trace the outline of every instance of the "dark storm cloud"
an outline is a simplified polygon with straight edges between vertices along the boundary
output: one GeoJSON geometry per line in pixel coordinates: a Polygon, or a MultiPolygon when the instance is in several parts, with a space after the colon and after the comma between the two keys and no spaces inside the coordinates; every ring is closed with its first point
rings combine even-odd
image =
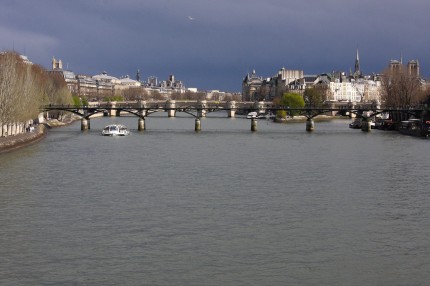
{"type": "Polygon", "coordinates": [[[119,76],[128,74],[133,76],[139,68],[143,77],[155,75],[164,80],[171,73],[190,87],[239,91],[243,77],[254,68],[260,76],[271,77],[279,68],[303,69],[306,75],[339,70],[347,71],[354,65],[355,53],[359,47],[362,70],[367,73],[383,71],[390,59],[399,58],[401,52],[405,61],[412,59],[420,60],[422,73],[427,77],[430,60],[428,53],[430,40],[426,33],[430,23],[427,16],[430,6],[428,0],[396,1],[341,1],[337,0],[301,1],[269,0],[265,1],[245,0],[228,1],[164,0],[97,0],[93,1],[7,0],[0,4],[0,49],[14,49],[29,56],[32,61],[48,67],[52,57],[60,58],[74,73],[95,74],[105,70],[112,75],[119,76]]]}

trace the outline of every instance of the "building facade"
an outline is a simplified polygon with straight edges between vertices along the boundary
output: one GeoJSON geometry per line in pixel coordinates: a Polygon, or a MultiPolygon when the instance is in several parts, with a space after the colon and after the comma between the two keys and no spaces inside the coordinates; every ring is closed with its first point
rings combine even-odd
{"type": "Polygon", "coordinates": [[[159,82],[157,78],[153,76],[149,77],[147,82],[140,82],[140,71],[138,70],[136,74],[136,81],[128,76],[129,75],[118,78],[110,75],[105,71],[96,75],[75,75],[72,71],[64,70],[62,61],[54,58],[52,60],[52,69],[47,72],[49,72],[61,74],[65,80],[70,90],[73,94],[93,100],[103,100],[103,98],[115,96],[121,96],[123,92],[131,89],[135,90],[139,89],[143,92],[152,93],[157,92],[161,94],[165,94],[167,99],[170,93],[186,93],[186,88],[182,81],[175,79],[174,75],[170,75],[167,80],[159,82]]]}
{"type": "Polygon", "coordinates": [[[304,75],[302,70],[288,70],[282,67],[277,74],[271,77],[263,79],[263,78],[256,75],[255,70],[253,70],[252,74],[247,74],[242,82],[242,101],[260,101],[264,100],[269,101],[278,96],[280,96],[284,93],[293,90],[301,94],[305,87],[303,79],[304,75]]]}
{"type": "Polygon", "coordinates": [[[63,77],[66,83],[68,88],[72,93],[76,93],[78,88],[77,83],[77,79],[75,75],[72,71],[63,69],[63,65],[61,60],[57,60],[54,56],[52,60],[52,65],[50,70],[48,70],[48,73],[55,74],[57,74],[63,77]]]}
{"type": "Polygon", "coordinates": [[[381,82],[378,76],[370,76],[354,78],[354,75],[346,77],[344,73],[339,73],[337,74],[322,74],[320,77],[319,83],[327,87],[327,101],[332,101],[364,102],[380,102],[380,96],[381,82]]]}
{"type": "Polygon", "coordinates": [[[242,82],[242,100],[245,101],[259,101],[261,100],[265,97],[262,93],[262,88],[263,78],[256,75],[256,73],[254,69],[251,74],[250,76],[249,72],[245,77],[242,82]]]}
{"type": "MultiPolygon", "coordinates": [[[[317,75],[304,75],[303,70],[288,70],[284,68],[280,69],[276,75],[272,77],[264,79],[256,75],[254,70],[251,75],[247,74],[242,82],[242,99],[245,101],[256,101],[265,100],[270,101],[286,92],[291,92],[303,94],[305,89],[316,87],[326,90],[326,100],[331,101],[366,102],[380,102],[381,84],[381,77],[375,74],[364,76],[361,70],[359,54],[357,49],[354,64],[354,71],[350,70],[349,74],[342,72],[325,73],[317,75]]],[[[407,66],[411,74],[419,74],[419,66],[418,61],[410,61],[407,66]]],[[[396,70],[397,66],[394,65],[391,67],[396,70]]]]}
{"type": "Polygon", "coordinates": [[[401,72],[401,70],[406,68],[407,73],[408,75],[413,77],[420,78],[420,68],[419,61],[417,60],[410,60],[405,67],[403,64],[403,62],[402,58],[399,60],[391,60],[389,66],[389,71],[392,73],[397,73],[401,72]]]}

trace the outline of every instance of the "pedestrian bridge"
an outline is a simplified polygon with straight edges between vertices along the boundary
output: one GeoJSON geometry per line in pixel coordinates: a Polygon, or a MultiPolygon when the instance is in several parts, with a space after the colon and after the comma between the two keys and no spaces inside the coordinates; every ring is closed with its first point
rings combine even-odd
{"type": "MultiPolygon", "coordinates": [[[[138,130],[143,131],[146,129],[145,120],[152,114],[159,112],[167,112],[167,117],[175,117],[177,113],[185,113],[195,118],[195,131],[201,131],[201,118],[212,112],[226,112],[227,117],[233,118],[238,114],[245,115],[251,112],[256,112],[264,117],[274,116],[277,111],[283,110],[287,112],[293,112],[306,117],[306,131],[312,131],[315,129],[314,118],[319,115],[329,115],[333,116],[338,115],[362,118],[362,131],[370,131],[370,120],[376,116],[383,113],[390,113],[390,116],[397,117],[398,121],[406,120],[411,116],[418,118],[427,110],[424,107],[403,109],[397,108],[381,108],[374,104],[363,104],[359,103],[355,104],[348,102],[337,102],[325,105],[321,107],[314,107],[292,108],[288,106],[275,105],[271,102],[247,102],[225,101],[208,101],[204,100],[196,101],[181,101],[169,100],[167,101],[149,101],[109,102],[105,103],[93,102],[86,105],[46,105],[41,107],[41,112],[62,111],[70,112],[81,117],[81,130],[85,130],[90,129],[90,121],[91,117],[101,113],[105,116],[120,116],[125,113],[133,115],[138,118],[138,130]]],[[[257,127],[258,117],[250,118],[251,124],[251,131],[257,131],[257,127]]]]}

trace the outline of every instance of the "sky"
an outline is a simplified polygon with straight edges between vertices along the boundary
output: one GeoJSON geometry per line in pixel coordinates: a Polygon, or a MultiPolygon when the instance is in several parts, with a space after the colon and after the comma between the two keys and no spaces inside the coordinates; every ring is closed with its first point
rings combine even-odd
{"type": "Polygon", "coordinates": [[[188,87],[194,87],[200,90],[219,90],[229,92],[240,92],[242,81],[247,74],[255,70],[257,75],[264,78],[274,76],[281,68],[303,70],[305,75],[309,75],[337,71],[349,72],[354,66],[357,48],[359,52],[361,70],[366,74],[382,72],[392,59],[419,60],[421,73],[424,78],[430,78],[430,0],[371,0],[218,0],[214,1],[200,0],[0,0],[0,50],[12,50],[25,55],[34,63],[50,68],[53,57],[63,60],[63,68],[71,70],[77,74],[95,75],[105,71],[110,75],[118,77],[128,75],[135,80],[136,70],[140,70],[141,80],[146,80],[150,76],[155,76],[162,81],[173,75],[188,87]]]}

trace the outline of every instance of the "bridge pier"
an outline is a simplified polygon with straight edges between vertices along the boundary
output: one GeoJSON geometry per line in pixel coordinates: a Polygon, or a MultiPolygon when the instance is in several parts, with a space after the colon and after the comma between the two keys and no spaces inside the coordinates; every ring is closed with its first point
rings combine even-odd
{"type": "Polygon", "coordinates": [[[108,113],[110,117],[115,116],[116,114],[115,110],[116,112],[116,110],[112,108],[116,108],[116,102],[109,102],[108,105],[110,108],[108,109],[108,113]]]}
{"type": "Polygon", "coordinates": [[[196,118],[195,121],[195,130],[196,132],[201,131],[201,122],[200,118],[196,118]]]}
{"type": "Polygon", "coordinates": [[[146,130],[145,123],[145,119],[141,118],[139,118],[138,121],[138,131],[142,131],[146,130]]]}
{"type": "Polygon", "coordinates": [[[86,120],[88,119],[82,118],[81,121],[81,131],[89,130],[90,128],[90,119],[86,120]]]}
{"type": "Polygon", "coordinates": [[[361,129],[364,132],[370,132],[371,130],[371,122],[368,120],[363,118],[362,120],[361,129]]]}
{"type": "Polygon", "coordinates": [[[168,100],[166,103],[166,108],[168,115],[168,117],[175,117],[176,112],[175,107],[176,109],[176,101],[174,100],[168,100]]]}
{"type": "Polygon", "coordinates": [[[309,117],[306,121],[306,131],[310,132],[314,131],[315,127],[314,124],[314,120],[310,118],[309,117]]]}
{"type": "Polygon", "coordinates": [[[228,116],[229,118],[233,118],[235,117],[236,107],[236,101],[230,101],[228,102],[227,103],[228,112],[228,116]]]}
{"type": "Polygon", "coordinates": [[[202,109],[197,112],[201,114],[197,114],[197,116],[202,117],[206,117],[207,110],[206,109],[207,105],[207,101],[205,100],[201,100],[200,99],[199,104],[201,108],[202,109]]]}
{"type": "Polygon", "coordinates": [[[251,121],[251,131],[253,132],[257,131],[257,118],[252,118],[251,121]]]}
{"type": "MultiPolygon", "coordinates": [[[[138,111],[139,117],[144,119],[144,118],[147,114],[147,110],[143,109],[145,107],[144,104],[143,105],[140,101],[139,104],[139,109],[138,111]]],[[[144,103],[146,103],[145,100],[144,103]]]]}
{"type": "Polygon", "coordinates": [[[266,112],[265,103],[266,102],[261,101],[259,102],[255,102],[254,105],[254,109],[256,109],[257,113],[260,114],[264,114],[266,112]]]}

